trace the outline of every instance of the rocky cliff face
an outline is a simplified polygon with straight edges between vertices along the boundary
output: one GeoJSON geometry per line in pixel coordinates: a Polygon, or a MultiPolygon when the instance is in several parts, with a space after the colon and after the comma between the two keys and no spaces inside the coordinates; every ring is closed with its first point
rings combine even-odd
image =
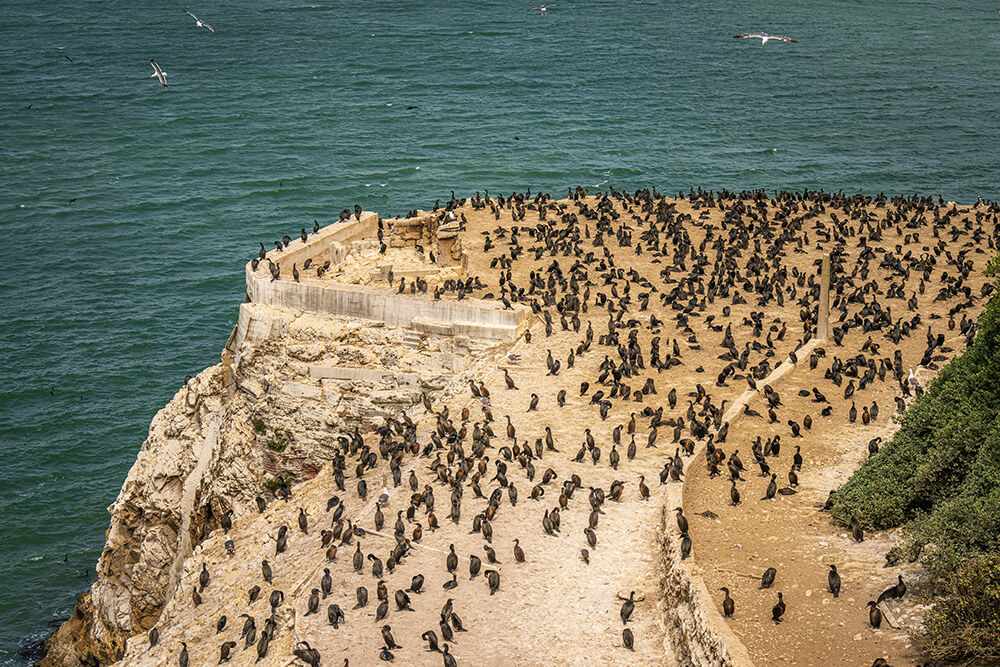
{"type": "Polygon", "coordinates": [[[153,624],[166,598],[172,569],[178,554],[181,530],[190,522],[181,512],[186,483],[197,466],[206,440],[205,425],[222,408],[224,391],[223,368],[219,365],[206,370],[187,383],[153,419],[146,439],[116,501],[109,509],[112,516],[105,547],[97,566],[98,578],[90,590],[81,597],[73,616],[50,640],[42,665],[104,664],[117,659],[127,637],[153,624]]]}
{"type": "Polygon", "coordinates": [[[375,322],[281,310],[247,303],[240,314],[246,335],[223,354],[225,361],[193,377],[156,416],[118,497],[110,508],[111,522],[93,586],[79,600],[73,615],[49,640],[42,667],[111,664],[122,657],[127,639],[152,627],[176,589],[187,558],[229,511],[233,519],[256,511],[256,496],[268,496],[280,478],[291,482],[312,478],[330,458],[338,437],[359,428],[363,431],[421,400],[421,394],[438,392],[465,359],[454,352],[452,338],[423,335],[375,322]]]}

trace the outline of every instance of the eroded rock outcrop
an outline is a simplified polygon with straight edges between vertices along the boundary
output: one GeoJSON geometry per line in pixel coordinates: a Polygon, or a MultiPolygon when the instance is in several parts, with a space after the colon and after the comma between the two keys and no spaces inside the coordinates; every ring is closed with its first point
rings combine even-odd
{"type": "Polygon", "coordinates": [[[376,322],[298,312],[248,303],[241,307],[246,331],[241,340],[232,340],[222,362],[193,377],[152,420],[149,433],[110,511],[111,523],[93,587],[79,598],[74,614],[50,639],[42,666],[108,664],[121,658],[127,638],[153,627],[177,587],[185,560],[229,511],[231,519],[257,512],[255,498],[285,480],[291,483],[313,477],[330,458],[337,440],[357,428],[366,431],[442,388],[462,362],[450,337],[423,335],[376,322]]]}
{"type": "Polygon", "coordinates": [[[222,409],[224,390],[222,364],[207,369],[189,381],[153,419],[149,432],[115,502],[109,509],[112,517],[104,549],[97,565],[98,578],[90,590],[81,597],[73,616],[49,641],[43,665],[102,664],[116,660],[128,636],[152,626],[169,593],[170,573],[177,558],[182,527],[187,523],[181,512],[185,484],[198,463],[199,454],[205,442],[204,426],[210,415],[222,409]]]}

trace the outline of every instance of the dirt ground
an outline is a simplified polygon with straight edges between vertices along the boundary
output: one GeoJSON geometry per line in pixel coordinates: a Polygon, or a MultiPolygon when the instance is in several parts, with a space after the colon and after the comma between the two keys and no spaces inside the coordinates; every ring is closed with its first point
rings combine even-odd
{"type": "MultiPolygon", "coordinates": [[[[294,642],[305,640],[321,652],[324,664],[380,665],[381,625],[390,624],[399,665],[442,664],[441,654],[428,652],[421,633],[432,629],[441,641],[439,611],[449,597],[467,630],[448,643],[459,664],[675,664],[660,614],[658,524],[661,510],[659,473],[678,447],[668,426],[660,425],[655,447],[646,448],[650,418],[637,415],[635,459],[625,457],[630,436],[622,432],[618,470],[609,465],[613,431],[645,407],[663,408],[663,418],[686,417],[700,384],[722,410],[747,388],[746,380],[732,378],[718,386],[724,330],[729,325],[738,350],[748,345],[747,370],[766,360],[772,370],[802,341],[801,301],[818,272],[816,260],[839,243],[831,207],[808,216],[798,240],[769,256],[769,237],[753,239],[735,259],[742,269],[751,258],[768,257],[768,267],[732,290],[743,299],[717,298],[700,306],[705,293],[685,293],[661,300],[687,273],[678,269],[661,275],[675,257],[636,249],[645,214],[636,205],[615,201],[613,227],[634,230],[630,246],[604,237],[617,269],[637,271],[639,280],[609,280],[591,264],[585,265],[590,296],[578,330],[563,328],[553,307],[554,332],[547,338],[541,319],[535,317],[530,344],[521,338],[512,348],[489,351],[469,372],[489,388],[495,436],[481,485],[485,498],[475,498],[466,481],[457,525],[449,519],[449,492],[429,469],[434,457],[404,460],[434,492],[440,529],[428,532],[424,508],[416,511],[424,536],[393,573],[384,573],[391,608],[385,621],[375,622],[376,584],[370,560],[359,575],[350,564],[358,539],[326,563],[317,533],[331,524],[325,501],[336,492],[328,469],[294,489],[291,501],[273,503],[263,516],[242,516],[231,535],[252,557],[227,558],[216,533],[192,557],[180,598],[168,604],[160,646],[150,650],[144,637],[131,640],[126,664],[175,664],[181,640],[187,641],[193,664],[216,664],[223,640],[238,640],[243,611],[256,617],[258,631],[269,612],[267,598],[273,588],[285,591],[281,627],[264,664],[288,664],[294,642]],[[501,584],[492,596],[482,574],[469,581],[468,555],[484,556],[484,538],[470,526],[498,484],[491,480],[510,416],[518,445],[532,444],[551,427],[558,452],[544,452],[531,482],[517,460],[508,463],[507,477],[520,495],[514,507],[505,492],[492,526],[501,584]],[[651,377],[656,389],[640,402],[611,397],[606,421],[591,396],[610,387],[596,382],[605,355],[619,363],[616,347],[597,344],[607,329],[608,307],[597,305],[598,293],[621,296],[625,282],[631,282],[632,306],[624,319],[636,333],[648,365],[638,375],[623,380],[634,393],[651,377]],[[604,503],[593,549],[585,543],[590,486],[608,491],[614,479],[624,482],[623,499],[604,503]],[[543,513],[556,507],[560,484],[575,473],[583,482],[561,515],[561,532],[551,537],[542,531],[543,513]],[[757,305],[755,286],[774,266],[789,271],[782,304],[757,305]],[[188,593],[204,559],[223,586],[210,590],[201,606],[193,609],[188,593]],[[635,652],[622,647],[621,595],[634,590],[640,600],[628,625],[635,635],[635,652]],[[328,567],[335,585],[317,615],[305,615],[310,590],[318,585],[328,567]],[[417,574],[425,575],[424,593],[410,595],[414,611],[397,611],[392,596],[417,574]],[[648,364],[650,340],[658,335],[662,357],[677,351],[680,364],[659,372],[648,364]],[[589,429],[602,454],[598,463],[573,461],[589,429]],[[459,557],[457,588],[446,590],[445,558],[452,543],[459,557]],[[594,328],[594,344],[568,368],[568,354],[582,343],[589,323],[594,328]],[[290,526],[288,551],[275,556],[273,536],[281,523],[290,526]],[[538,501],[528,495],[548,467],[557,474],[538,501]],[[347,617],[338,630],[327,623],[326,608],[336,602],[347,617]],[[294,526],[300,506],[316,528],[302,536],[294,526]],[[273,586],[261,581],[260,560],[267,557],[275,571],[273,586]],[[355,588],[364,585],[370,593],[369,606],[355,610],[355,588]],[[255,583],[263,587],[262,598],[248,608],[245,591],[255,583]],[[546,375],[549,350],[563,365],[558,375],[546,375]],[[514,563],[513,540],[519,539],[527,562],[514,563]],[[649,501],[638,498],[640,474],[652,492],[649,501]],[[215,620],[228,613],[230,626],[216,636],[215,620]],[[647,311],[636,307],[640,291],[651,295],[647,311]],[[518,389],[507,390],[502,368],[507,368],[518,389]],[[665,401],[671,389],[678,391],[676,409],[665,401]],[[532,392],[539,396],[537,411],[527,412],[532,392]],[[566,406],[555,404],[558,391],[566,389],[566,406]],[[677,315],[694,302],[686,324],[677,315]],[[584,546],[590,550],[590,565],[579,556],[584,546]],[[756,334],[753,316],[763,310],[756,334]],[[651,314],[663,322],[651,328],[651,314]]],[[[782,402],[773,425],[760,398],[750,405],[764,416],[743,416],[731,425],[724,451],[738,449],[745,466],[741,505],[730,507],[728,474],[709,480],[704,461],[684,457],[685,499],[696,561],[705,571],[709,591],[728,585],[737,604],[731,624],[759,664],[869,664],[880,655],[899,665],[919,660],[905,634],[919,623],[920,574],[912,567],[882,568],[892,536],[869,536],[858,545],[820,509],[829,491],[843,482],[865,457],[869,438],[890,435],[896,385],[891,375],[853,396],[858,411],[876,401],[880,416],[868,426],[848,423],[844,390],[822,376],[833,360],[860,355],[869,335],[852,328],[838,346],[831,340],[814,371],[804,361],[777,386],[782,402]],[[796,494],[762,502],[767,481],[753,464],[752,440],[781,434],[781,455],[766,459],[783,487],[796,444],[804,457],[796,494]],[[889,607],[895,629],[870,630],[864,605],[902,573],[911,587],[902,603],[889,607]],[[844,582],[838,600],[826,592],[826,564],[837,564],[844,582]],[[834,408],[827,419],[818,414],[822,406],[796,394],[817,386],[834,408]],[[779,570],[773,590],[757,591],[760,574],[770,565],[779,570]],[[789,607],[780,626],[769,620],[779,590],[789,607]],[[786,420],[801,421],[809,413],[815,422],[794,439],[786,420]]],[[[942,257],[919,295],[920,271],[912,270],[903,299],[889,300],[894,318],[910,317],[906,299],[915,294],[923,322],[897,346],[877,331],[870,336],[881,345],[877,360],[901,350],[904,369],[917,364],[924,350],[928,324],[958,353],[965,343],[945,325],[958,296],[935,301],[944,271],[956,272],[942,257]]],[[[529,209],[523,222],[466,205],[463,240],[470,253],[468,272],[487,284],[473,296],[502,291],[494,258],[508,253],[511,227],[520,227],[520,245],[534,247],[524,230],[539,223],[537,211],[529,209]]],[[[719,252],[700,246],[710,227],[719,239],[724,210],[672,199],[693,245],[714,262],[719,252]]],[[[371,529],[375,498],[388,469],[383,461],[366,475],[373,492],[364,503],[355,494],[354,462],[347,466],[346,518],[371,529]]],[[[527,288],[531,271],[543,272],[556,259],[566,274],[578,256],[526,251],[511,263],[509,281],[527,288]]],[[[395,512],[407,508],[410,492],[405,484],[391,491],[383,534],[360,538],[362,553],[388,558],[395,512]]],[[[888,227],[874,245],[899,255],[933,253],[930,222],[915,239],[888,227]]],[[[470,409],[469,429],[485,415],[463,380],[455,394],[433,404],[436,412],[446,405],[457,428],[463,406],[470,409]]],[[[976,298],[967,312],[973,318],[981,309],[982,268],[989,254],[967,247],[974,269],[967,282],[976,298]]],[[[854,284],[872,283],[882,290],[899,279],[882,270],[876,258],[854,284]]],[[[972,241],[958,221],[974,214],[963,208],[948,224],[963,232],[944,247],[953,253],[972,241]]],[[[426,442],[433,420],[419,405],[413,412],[421,445],[426,442]]],[[[855,270],[861,249],[854,234],[845,238],[846,271],[855,270]]],[[[587,234],[580,247],[603,258],[605,248],[590,246],[596,222],[580,217],[587,234]]],[[[240,642],[231,664],[253,665],[257,653],[240,642]]],[[[928,219],[951,208],[944,206],[923,213],[928,219]]],[[[865,303],[846,304],[851,318],[865,303]]],[[[876,220],[887,208],[867,207],[876,220]]],[[[778,210],[772,201],[766,211],[772,220],[778,210]]],[[[835,307],[830,324],[838,326],[840,313],[835,307]]],[[[832,297],[839,306],[850,291],[832,297]]],[[[416,526],[404,520],[408,538],[416,526]]]]}

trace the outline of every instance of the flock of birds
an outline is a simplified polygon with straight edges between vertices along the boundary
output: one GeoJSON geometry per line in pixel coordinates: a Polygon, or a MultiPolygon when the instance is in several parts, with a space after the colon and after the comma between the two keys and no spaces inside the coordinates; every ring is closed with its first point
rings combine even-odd
{"type": "MultiPolygon", "coordinates": [[[[242,648],[265,660],[289,604],[303,617],[324,614],[331,629],[373,618],[381,637],[378,658],[391,663],[402,649],[386,620],[391,612],[412,611],[432,579],[446,591],[458,589],[460,558],[452,541],[435,572],[419,572],[403,583],[393,576],[417,550],[466,528],[482,539],[480,553],[463,557],[470,581],[482,577],[481,595],[504,595],[504,581],[532,561],[523,533],[498,556],[493,525],[532,513],[541,539],[570,540],[583,567],[591,564],[609,503],[650,501],[648,477],[664,485],[683,481],[698,442],[706,443],[704,463],[709,478],[721,478],[728,504],[741,507],[749,475],[724,415],[729,400],[716,393],[740,381],[753,390],[785,356],[822,372],[822,383],[803,393],[816,407],[816,414],[779,416],[784,404],[779,391],[764,385],[765,414],[746,406],[743,424],[786,422],[793,441],[820,419],[841,419],[841,402],[854,401],[878,383],[893,383],[903,396],[922,391],[900,350],[881,351],[924,332],[926,343],[919,365],[935,369],[953,351],[945,345],[944,326],[971,341],[975,334],[974,307],[991,293],[989,284],[973,289],[973,254],[994,246],[997,205],[977,202],[971,215],[927,198],[850,197],[822,192],[765,194],[693,191],[683,196],[698,218],[651,189],[591,196],[579,187],[562,202],[542,193],[450,199],[440,214],[496,219],[497,225],[480,230],[484,249],[468,285],[473,297],[529,305],[537,324],[517,353],[509,352],[497,378],[469,378],[467,398],[437,404],[425,393],[421,405],[364,433],[357,427],[339,436],[331,463],[323,472],[333,492],[323,508],[296,507],[292,486],[281,477],[274,497],[297,514],[298,539],[285,522],[273,536],[273,554],[262,561],[256,581],[248,582],[240,632],[217,646],[220,664],[242,648]],[[830,342],[799,361],[795,352],[816,330],[820,286],[811,261],[813,244],[824,244],[831,254],[833,271],[830,342]],[[291,600],[271,582],[290,549],[303,550],[324,570],[305,600],[291,600]],[[375,590],[375,614],[369,615],[370,586],[356,586],[352,600],[328,600],[348,563],[355,574],[370,573],[375,590]],[[544,382],[517,370],[527,350],[556,335],[565,354],[546,350],[544,382]],[[585,411],[592,421],[573,444],[557,434],[561,410],[585,411]],[[916,311],[917,295],[935,289],[934,301],[954,301],[945,325],[916,311]],[[564,534],[564,514],[588,517],[579,535],[564,534]],[[393,480],[370,505],[369,479],[380,474],[393,480]],[[384,514],[398,488],[409,493],[393,520],[384,514]],[[848,356],[839,355],[846,339],[865,341],[848,356]],[[681,373],[691,385],[663,386],[681,373]],[[501,577],[501,559],[515,563],[501,577]]],[[[780,434],[767,439],[739,436],[767,484],[763,500],[794,494],[809,453],[796,446],[791,458],[780,434]],[[780,486],[771,468],[784,458],[789,484],[780,486]]],[[[435,626],[418,628],[419,636],[447,667],[457,664],[451,647],[467,629],[450,597],[435,626]]],[[[639,640],[630,624],[638,601],[634,591],[620,604],[621,648],[632,651],[639,640]]],[[[904,596],[907,587],[901,578],[867,606],[871,627],[883,622],[879,603],[904,596]]],[[[191,605],[198,607],[212,590],[212,573],[203,562],[197,584],[190,588],[191,605]]],[[[294,656],[304,664],[318,666],[323,658],[316,640],[295,645],[294,656]]],[[[675,515],[685,559],[695,545],[682,509],[675,515]]],[[[770,617],[777,625],[793,614],[779,591],[770,617]]],[[[836,566],[830,564],[826,587],[837,598],[842,584],[836,566]]],[[[861,421],[877,420],[881,409],[875,402],[862,404],[861,421]]],[[[220,515],[215,525],[228,536],[236,507],[220,515]]],[[[772,566],[763,573],[760,588],[771,589],[778,573],[772,566]]],[[[724,587],[723,615],[732,617],[737,604],[724,587]]],[[[178,646],[177,665],[189,664],[187,644],[178,646]]],[[[218,635],[228,628],[228,613],[215,620],[218,635]]],[[[230,536],[224,544],[230,556],[241,548],[230,536]]],[[[855,519],[851,534],[862,541],[864,527],[855,519]]],[[[149,632],[150,649],[160,641],[157,627],[149,632]]],[[[270,502],[261,494],[256,510],[264,514],[270,502]]],[[[846,418],[859,418],[854,402],[846,418]]]]}
{"type": "MultiPolygon", "coordinates": [[[[150,63],[154,71],[150,78],[157,78],[159,82],[164,88],[168,87],[166,79],[167,75],[152,57],[150,63]]],[[[184,8],[183,12],[194,19],[196,27],[204,28],[216,35],[216,30],[209,24],[201,20],[193,13],[184,8]]]]}
{"type": "MultiPolygon", "coordinates": [[[[756,32],[737,35],[734,38],[758,38],[762,40],[762,46],[770,40],[774,40],[786,42],[797,42],[797,40],[777,35],[756,32]]],[[[164,88],[169,87],[166,80],[167,74],[153,58],[150,58],[150,63],[154,71],[149,78],[156,78],[164,88]]],[[[205,28],[213,34],[217,34],[215,29],[209,24],[205,22],[189,10],[185,9],[182,11],[194,19],[196,27],[205,28]]],[[[549,3],[531,7],[528,11],[540,11],[540,16],[546,16],[549,8],[557,3],[549,3]]]]}
{"type": "MultiPolygon", "coordinates": [[[[793,43],[797,43],[797,40],[778,35],[758,32],[752,33],[744,33],[733,37],[738,39],[753,38],[762,39],[762,46],[771,40],[793,43]]],[[[549,3],[540,5],[533,6],[528,9],[529,12],[535,11],[539,11],[541,16],[547,16],[549,8],[556,5],[558,3],[549,3]]]]}

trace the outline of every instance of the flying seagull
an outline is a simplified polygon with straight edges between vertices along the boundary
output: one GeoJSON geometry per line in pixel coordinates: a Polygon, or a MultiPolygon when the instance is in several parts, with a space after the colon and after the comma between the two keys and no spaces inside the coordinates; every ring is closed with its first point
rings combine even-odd
{"type": "Polygon", "coordinates": [[[735,39],[758,38],[762,40],[762,46],[770,40],[776,40],[793,43],[797,43],[797,40],[779,35],[774,35],[763,33],[748,33],[734,36],[735,39]]]}
{"type": "Polygon", "coordinates": [[[197,27],[204,27],[211,31],[214,35],[216,32],[212,26],[200,20],[195,14],[185,9],[182,11],[195,19],[197,27]]]}
{"type": "Polygon", "coordinates": [[[156,77],[163,86],[163,87],[167,87],[166,78],[166,74],[155,61],[151,57],[150,62],[155,72],[149,77],[151,78],[156,77]]]}
{"type": "Polygon", "coordinates": [[[547,15],[547,9],[557,3],[549,3],[541,5],[532,7],[527,11],[540,10],[540,15],[547,15]]]}

